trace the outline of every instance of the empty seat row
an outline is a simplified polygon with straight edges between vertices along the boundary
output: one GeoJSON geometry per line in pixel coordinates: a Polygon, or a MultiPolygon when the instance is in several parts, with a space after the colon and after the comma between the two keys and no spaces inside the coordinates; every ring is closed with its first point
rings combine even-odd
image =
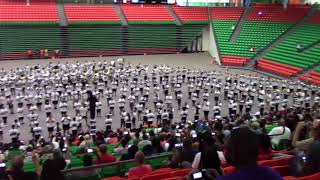
{"type": "Polygon", "coordinates": [[[299,76],[299,78],[300,80],[315,84],[320,85],[320,72],[315,71],[311,71],[307,73],[307,74],[299,76]]]}
{"type": "Polygon", "coordinates": [[[309,21],[308,22],[308,23],[315,24],[320,24],[320,11],[317,11],[317,12],[314,16],[310,17],[309,21]]]}
{"type": "Polygon", "coordinates": [[[120,19],[115,10],[113,6],[79,6],[69,5],[65,5],[65,10],[66,16],[69,22],[78,21],[120,21],[120,19]]]}
{"type": "Polygon", "coordinates": [[[125,5],[125,4],[120,6],[123,12],[129,23],[140,22],[138,21],[155,22],[174,23],[173,17],[171,16],[164,6],[165,5],[125,5]]]}
{"type": "Polygon", "coordinates": [[[30,6],[24,5],[19,5],[21,4],[17,5],[0,5],[0,22],[4,22],[23,21],[58,21],[58,16],[55,5],[47,5],[49,4],[43,5],[28,5],[30,6]]]}
{"type": "Polygon", "coordinates": [[[244,64],[250,60],[250,59],[245,57],[229,56],[221,56],[221,58],[220,58],[223,65],[239,66],[243,66],[244,64]]]}
{"type": "Polygon", "coordinates": [[[244,10],[243,8],[236,8],[232,7],[228,8],[222,7],[213,7],[215,8],[211,8],[211,15],[213,20],[239,20],[242,15],[242,14],[244,10]]]}
{"type": "Polygon", "coordinates": [[[284,40],[265,55],[264,58],[284,64],[288,64],[289,65],[294,66],[305,69],[309,68],[320,62],[320,46],[319,44],[309,48],[302,52],[297,50],[297,44],[300,44],[302,48],[306,47],[318,40],[313,37],[320,37],[320,26],[313,24],[304,25],[296,31],[289,35],[289,37],[284,40]]]}
{"type": "Polygon", "coordinates": [[[208,8],[202,7],[185,7],[177,6],[173,5],[175,6],[171,6],[176,15],[177,15],[182,22],[195,21],[208,21],[208,8]]]}
{"type": "Polygon", "coordinates": [[[273,61],[265,60],[267,59],[262,59],[258,61],[258,66],[257,68],[264,71],[276,74],[281,76],[288,77],[292,76],[302,70],[301,68],[296,68],[298,67],[291,66],[284,64],[278,63],[273,61]]]}
{"type": "Polygon", "coordinates": [[[224,55],[228,55],[248,57],[253,57],[256,53],[260,51],[270,44],[271,42],[277,38],[288,29],[292,25],[289,23],[263,22],[253,22],[249,21],[245,22],[235,43],[229,41],[231,35],[233,31],[232,26],[236,25],[237,21],[227,20],[213,20],[213,29],[214,29],[220,52],[220,54],[224,55]]]}
{"type": "Polygon", "coordinates": [[[248,15],[247,20],[252,21],[262,21],[283,22],[287,22],[294,23],[298,21],[303,18],[307,14],[310,9],[308,6],[289,6],[286,11],[285,9],[284,11],[283,6],[279,5],[255,5],[257,6],[253,6],[248,15]]]}

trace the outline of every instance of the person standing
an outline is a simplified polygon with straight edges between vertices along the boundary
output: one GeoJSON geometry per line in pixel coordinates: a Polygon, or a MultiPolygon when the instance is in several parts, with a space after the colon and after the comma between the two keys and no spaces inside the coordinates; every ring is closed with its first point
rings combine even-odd
{"type": "Polygon", "coordinates": [[[87,91],[88,96],[89,108],[90,114],[90,118],[91,120],[95,119],[96,111],[96,106],[97,98],[93,95],[92,91],[87,91]]]}

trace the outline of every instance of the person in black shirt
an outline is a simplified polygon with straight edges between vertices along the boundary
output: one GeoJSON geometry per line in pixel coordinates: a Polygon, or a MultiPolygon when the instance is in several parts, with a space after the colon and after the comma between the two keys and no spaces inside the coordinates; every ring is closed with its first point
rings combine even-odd
{"type": "Polygon", "coordinates": [[[87,92],[88,96],[89,105],[90,117],[91,119],[95,119],[96,106],[97,98],[93,95],[94,94],[90,91],[87,92]]]}
{"type": "Polygon", "coordinates": [[[180,158],[181,162],[186,162],[190,163],[190,167],[192,162],[193,162],[194,158],[197,153],[197,152],[192,149],[192,143],[190,139],[185,139],[183,143],[183,145],[182,149],[179,153],[180,158]]]}

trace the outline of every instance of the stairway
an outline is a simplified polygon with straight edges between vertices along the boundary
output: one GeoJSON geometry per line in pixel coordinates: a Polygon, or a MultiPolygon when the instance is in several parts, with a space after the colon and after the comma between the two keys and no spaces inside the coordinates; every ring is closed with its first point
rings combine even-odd
{"type": "Polygon", "coordinates": [[[56,6],[59,18],[59,22],[60,26],[64,27],[68,26],[68,22],[66,16],[65,17],[64,5],[61,3],[56,3],[56,6]]]}
{"type": "Polygon", "coordinates": [[[258,61],[266,54],[280,43],[285,40],[288,36],[297,30],[308,21],[310,17],[314,15],[317,11],[317,10],[314,5],[310,10],[308,14],[295,24],[293,25],[285,32],[263,49],[254,56],[245,66],[246,67],[253,67],[256,61],[258,61]]]}
{"type": "Polygon", "coordinates": [[[118,4],[113,4],[113,6],[115,9],[117,13],[120,18],[122,26],[128,26],[128,22],[125,16],[124,15],[124,14],[121,8],[118,4]]]}
{"type": "Polygon", "coordinates": [[[182,22],[173,10],[170,5],[164,5],[167,10],[174,19],[176,23],[177,26],[181,26],[182,24],[182,22]]]}
{"type": "Polygon", "coordinates": [[[230,37],[229,41],[232,43],[235,43],[237,39],[240,34],[241,30],[243,26],[246,21],[246,19],[251,9],[251,6],[247,7],[246,7],[244,11],[235,28],[233,32],[230,37]]]}

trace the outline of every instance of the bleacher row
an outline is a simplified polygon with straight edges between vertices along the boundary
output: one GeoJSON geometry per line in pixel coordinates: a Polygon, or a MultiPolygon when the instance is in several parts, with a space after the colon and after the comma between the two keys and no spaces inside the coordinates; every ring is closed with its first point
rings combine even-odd
{"type": "MultiPolygon", "coordinates": [[[[185,180],[188,175],[192,170],[193,169],[177,169],[165,168],[155,169],[152,173],[143,176],[141,177],[128,177],[130,178],[124,177],[124,178],[117,176],[115,176],[107,178],[103,178],[102,180],[185,180]]],[[[291,156],[287,158],[282,158],[270,160],[269,159],[263,160],[258,161],[258,164],[262,166],[267,166],[269,167],[278,173],[282,176],[284,180],[318,180],[320,177],[320,173],[314,174],[309,176],[301,177],[297,177],[289,176],[289,164],[292,158],[292,156],[291,156]]],[[[236,168],[232,166],[228,166],[227,164],[223,164],[223,171],[225,175],[227,175],[236,171],[236,168]]]]}

